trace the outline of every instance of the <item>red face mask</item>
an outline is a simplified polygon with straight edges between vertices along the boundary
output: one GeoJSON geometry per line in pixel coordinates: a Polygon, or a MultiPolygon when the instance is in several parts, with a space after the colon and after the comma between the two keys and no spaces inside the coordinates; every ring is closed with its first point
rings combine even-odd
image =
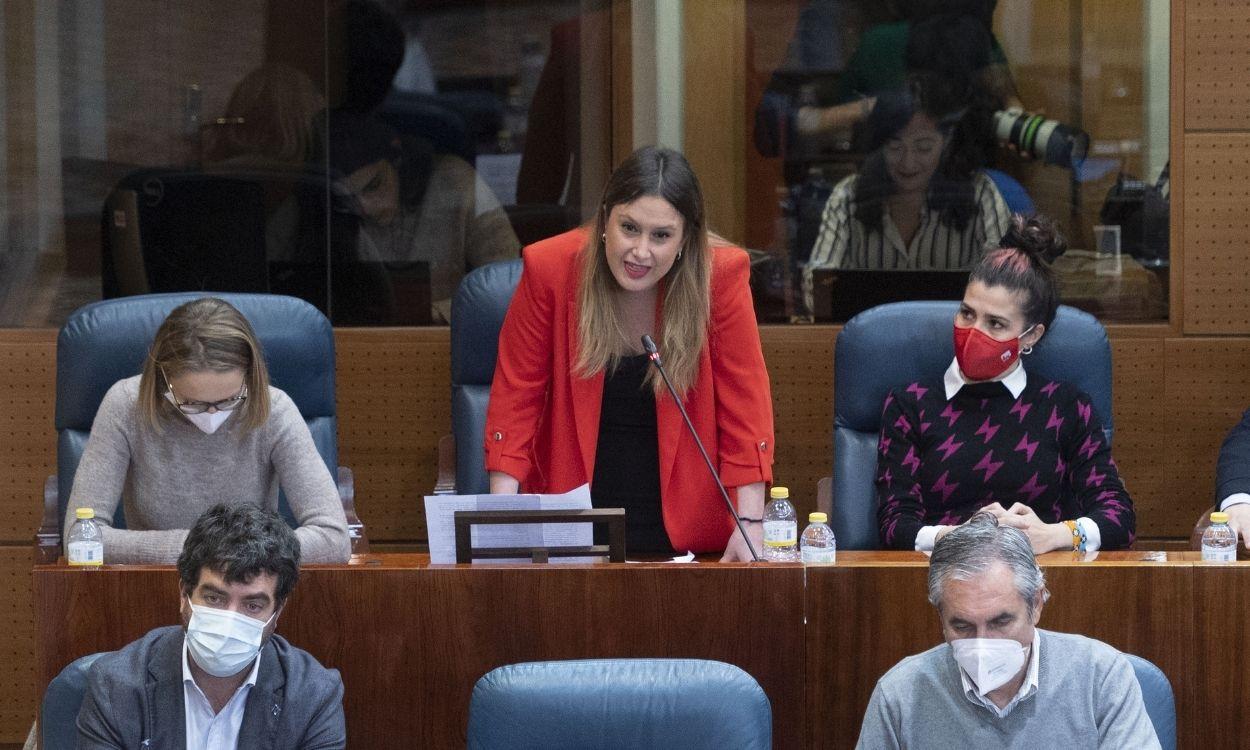
{"type": "MultiPolygon", "coordinates": [[[[981,332],[973,326],[965,327],[954,326],[954,345],[956,360],[964,376],[973,381],[987,381],[992,380],[1007,371],[1017,360],[1020,347],[1020,336],[1004,341],[999,341],[981,332]]],[[[1020,335],[1027,334],[1031,327],[1020,335]]]]}

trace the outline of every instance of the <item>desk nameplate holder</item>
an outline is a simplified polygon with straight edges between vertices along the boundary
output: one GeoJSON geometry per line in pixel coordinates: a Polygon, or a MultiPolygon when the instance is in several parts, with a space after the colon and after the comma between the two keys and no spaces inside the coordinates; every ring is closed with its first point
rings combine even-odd
{"type": "Polygon", "coordinates": [[[607,557],[610,562],[625,563],[625,510],[621,508],[592,508],[568,510],[460,511],[454,513],[456,551],[456,563],[468,563],[475,559],[503,559],[528,557],[535,563],[547,563],[551,557],[583,557],[592,556],[607,557]],[[522,547],[472,548],[471,526],[482,524],[558,524],[587,522],[595,524],[607,523],[609,527],[609,545],[558,547],[522,547]]]}

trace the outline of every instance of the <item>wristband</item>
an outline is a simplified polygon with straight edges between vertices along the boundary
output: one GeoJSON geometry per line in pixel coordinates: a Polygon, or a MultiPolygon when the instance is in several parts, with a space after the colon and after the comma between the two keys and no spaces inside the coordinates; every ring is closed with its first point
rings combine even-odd
{"type": "Polygon", "coordinates": [[[1087,537],[1084,531],[1076,521],[1072,520],[1066,520],[1061,523],[1067,526],[1072,535],[1072,551],[1085,552],[1087,547],[1087,537]]]}

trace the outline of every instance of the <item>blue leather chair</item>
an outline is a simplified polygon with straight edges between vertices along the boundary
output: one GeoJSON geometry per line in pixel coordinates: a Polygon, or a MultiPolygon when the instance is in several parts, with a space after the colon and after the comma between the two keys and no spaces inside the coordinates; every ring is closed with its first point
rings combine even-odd
{"type": "MultiPolygon", "coordinates": [[[[196,292],[133,296],[89,304],[73,312],[57,337],[57,394],[55,426],[58,433],[57,456],[58,472],[45,483],[44,518],[37,536],[37,559],[54,562],[61,553],[61,529],[76,472],[99,405],[107,390],[118,380],[140,373],[156,330],[171,310],[188,301],[212,294],[196,292]]],[[[337,465],[334,337],[329,321],[311,304],[291,296],[232,294],[214,294],[238,308],[249,320],[261,342],[272,384],[290,395],[307,422],[318,451],[338,482],[355,552],[367,551],[364,529],[354,510],[354,483],[351,471],[337,465]]],[[[280,511],[291,524],[295,521],[284,497],[280,497],[280,511]]],[[[126,527],[121,504],[112,522],[117,529],[126,527]]]]}
{"type": "MultiPolygon", "coordinates": [[[[834,364],[834,456],[832,478],[831,524],[841,549],[875,549],[879,547],[875,479],[881,411],[886,396],[890,389],[918,380],[939,378],[953,359],[952,327],[958,302],[904,302],[880,306],[861,313],[846,324],[836,341],[834,364]]],[[[1112,370],[1110,346],[1103,326],[1089,314],[1061,305],[1056,320],[1024,365],[1033,376],[1069,381],[1089,395],[1106,431],[1109,444],[1112,436],[1112,370]]]]}
{"type": "Polygon", "coordinates": [[[1140,685],[1147,713],[1155,730],[1163,750],[1175,750],[1177,746],[1176,712],[1173,690],[1167,677],[1158,667],[1146,659],[1130,654],[1125,654],[1133,668],[1140,685]]]}
{"type": "Polygon", "coordinates": [[[769,700],[754,678],[738,667],[720,662],[684,659],[607,659],[524,663],[497,668],[479,679],[473,690],[468,727],[469,750],[575,749],[582,750],[637,748],[657,750],[662,748],[760,750],[771,747],[772,720],[769,700]]]}
{"type": "Polygon", "coordinates": [[[521,275],[522,261],[518,259],[489,264],[474,270],[462,279],[452,303],[451,336],[452,435],[441,439],[439,449],[439,477],[435,494],[479,494],[489,492],[483,449],[486,412],[494,373],[500,329],[521,275]]]}
{"type": "Polygon", "coordinates": [[[40,708],[39,721],[40,746],[50,750],[60,748],[73,748],[77,746],[76,720],[87,688],[87,675],[92,664],[108,651],[84,656],[70,663],[54,678],[45,691],[40,708]]]}
{"type": "Polygon", "coordinates": [[[996,169],[985,169],[985,173],[995,185],[1011,213],[1028,215],[1034,213],[1036,209],[1033,201],[1021,183],[1006,173],[996,169]]]}

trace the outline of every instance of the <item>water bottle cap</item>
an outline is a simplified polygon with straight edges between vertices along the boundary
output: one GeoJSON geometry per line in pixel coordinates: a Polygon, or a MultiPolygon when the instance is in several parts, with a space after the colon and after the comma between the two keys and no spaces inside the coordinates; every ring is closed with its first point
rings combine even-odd
{"type": "Polygon", "coordinates": [[[809,523],[827,523],[827,515],[822,512],[812,512],[809,516],[809,523]]]}
{"type": "Polygon", "coordinates": [[[85,507],[83,508],[76,508],[76,519],[93,519],[95,515],[93,508],[85,507]]]}
{"type": "Polygon", "coordinates": [[[1229,513],[1216,511],[1210,514],[1210,519],[1212,523],[1228,523],[1229,519],[1229,513]]]}
{"type": "Polygon", "coordinates": [[[788,488],[783,486],[775,486],[770,489],[770,498],[775,499],[788,499],[789,495],[788,488]]]}

